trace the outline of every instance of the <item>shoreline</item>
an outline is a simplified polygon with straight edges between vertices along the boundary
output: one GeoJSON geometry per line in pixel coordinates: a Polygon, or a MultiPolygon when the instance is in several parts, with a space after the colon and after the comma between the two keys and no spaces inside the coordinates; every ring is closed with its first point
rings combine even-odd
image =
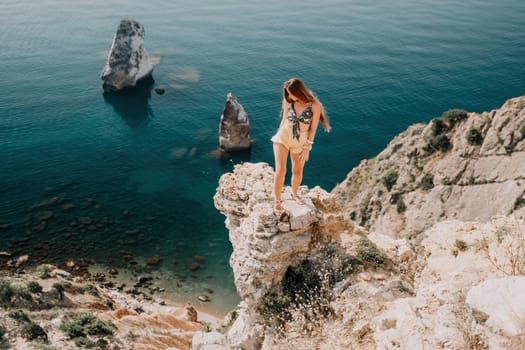
{"type": "Polygon", "coordinates": [[[227,314],[235,309],[240,301],[238,294],[233,295],[226,290],[216,286],[212,289],[210,285],[198,279],[186,280],[174,278],[170,271],[155,267],[139,273],[128,267],[121,267],[117,269],[103,263],[92,263],[88,264],[81,262],[77,264],[70,260],[62,264],[31,261],[29,255],[12,256],[7,252],[0,252],[0,260],[2,264],[0,270],[0,277],[10,277],[28,275],[34,275],[40,266],[49,266],[69,274],[75,279],[82,282],[96,284],[99,288],[109,291],[114,290],[139,302],[150,303],[158,302],[176,307],[183,308],[187,303],[191,303],[198,312],[207,314],[209,317],[222,320],[227,314]],[[207,301],[198,300],[200,296],[205,296],[207,301]],[[220,300],[224,303],[216,303],[220,300]]]}
{"type": "Polygon", "coordinates": [[[52,265],[45,264],[34,266],[27,264],[25,258],[16,260],[16,269],[0,269],[0,279],[4,293],[1,300],[0,318],[4,320],[1,326],[0,347],[25,348],[42,342],[53,348],[73,348],[72,342],[79,346],[77,342],[94,342],[111,343],[128,349],[131,344],[138,349],[163,349],[174,346],[183,349],[190,349],[194,332],[210,330],[220,331],[224,329],[226,317],[223,313],[208,306],[174,300],[160,295],[149,295],[140,287],[135,287],[135,293],[129,293],[116,283],[95,275],[88,277],[76,275],[52,265]],[[84,317],[93,317],[113,329],[109,334],[89,333],[90,337],[79,340],[80,335],[72,335],[62,326],[84,317]],[[30,323],[43,337],[24,334],[24,327],[30,323]],[[24,316],[27,321],[22,321],[18,316],[24,316]]]}

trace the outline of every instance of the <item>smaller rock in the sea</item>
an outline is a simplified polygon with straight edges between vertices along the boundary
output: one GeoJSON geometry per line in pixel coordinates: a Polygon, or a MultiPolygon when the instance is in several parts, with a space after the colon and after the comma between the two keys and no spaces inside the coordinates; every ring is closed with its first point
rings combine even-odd
{"type": "Polygon", "coordinates": [[[213,294],[214,292],[214,290],[210,288],[204,288],[204,292],[205,291],[209,294],[213,294]]]}
{"type": "Polygon", "coordinates": [[[201,266],[200,264],[196,263],[192,263],[190,266],[190,270],[194,271],[199,269],[201,266]]]}
{"type": "Polygon", "coordinates": [[[10,252],[4,251],[0,251],[0,257],[11,257],[12,254],[10,252]]]}
{"type": "Polygon", "coordinates": [[[133,255],[129,254],[127,254],[123,256],[123,258],[124,260],[129,262],[130,261],[134,259],[133,255]]]}
{"type": "Polygon", "coordinates": [[[161,259],[160,256],[155,256],[147,260],[147,265],[153,266],[157,266],[160,262],[161,259]]]}
{"type": "Polygon", "coordinates": [[[70,203],[68,203],[61,206],[62,211],[67,212],[72,210],[76,208],[76,206],[70,203]]]}
{"type": "Polygon", "coordinates": [[[43,221],[51,219],[54,215],[52,211],[42,211],[35,214],[35,219],[39,221],[43,221]]]}
{"type": "Polygon", "coordinates": [[[42,221],[39,225],[36,226],[32,229],[37,233],[39,233],[46,230],[47,226],[47,222],[46,221],[42,221]]]}
{"type": "Polygon", "coordinates": [[[63,199],[59,197],[53,197],[51,198],[43,201],[39,203],[32,206],[31,209],[35,209],[47,207],[55,205],[60,203],[63,202],[63,199]]]}
{"type": "Polygon", "coordinates": [[[157,93],[157,94],[162,95],[165,93],[165,89],[161,87],[158,87],[153,90],[157,93]]]}
{"type": "Polygon", "coordinates": [[[210,300],[210,299],[207,295],[203,294],[201,295],[199,295],[198,298],[200,301],[205,302],[209,302],[210,300]]]}
{"type": "Polygon", "coordinates": [[[89,225],[94,221],[89,217],[79,217],[78,220],[79,223],[85,225],[89,225]]]}
{"type": "Polygon", "coordinates": [[[65,266],[69,268],[73,268],[76,265],[74,261],[70,260],[68,260],[67,262],[66,260],[65,266]]]}
{"type": "Polygon", "coordinates": [[[111,268],[108,273],[112,275],[117,275],[119,273],[117,269],[115,268],[111,268]]]}
{"type": "Polygon", "coordinates": [[[245,111],[242,105],[238,102],[236,97],[230,92],[227,97],[223,112],[220,118],[219,131],[219,144],[220,148],[227,152],[233,151],[233,152],[246,150],[250,149],[252,144],[250,119],[248,115],[245,111]]]}
{"type": "Polygon", "coordinates": [[[206,260],[204,256],[201,256],[197,255],[193,257],[195,261],[200,262],[202,262],[206,260]]]}

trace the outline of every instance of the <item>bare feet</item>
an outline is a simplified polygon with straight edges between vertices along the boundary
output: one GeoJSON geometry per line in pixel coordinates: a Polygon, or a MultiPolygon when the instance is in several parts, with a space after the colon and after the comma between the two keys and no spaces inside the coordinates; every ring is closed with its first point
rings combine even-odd
{"type": "Polygon", "coordinates": [[[296,201],[299,205],[303,205],[305,204],[303,199],[296,194],[298,193],[292,193],[292,199],[296,201]]]}

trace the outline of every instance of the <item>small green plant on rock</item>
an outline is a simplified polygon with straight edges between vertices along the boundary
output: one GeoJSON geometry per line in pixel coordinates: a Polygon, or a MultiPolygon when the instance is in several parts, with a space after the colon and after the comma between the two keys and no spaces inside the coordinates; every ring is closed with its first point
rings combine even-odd
{"type": "Polygon", "coordinates": [[[81,347],[92,348],[96,346],[97,344],[96,342],[86,337],[79,337],[74,339],[74,342],[76,346],[81,347]]]}
{"type": "Polygon", "coordinates": [[[390,170],[381,180],[383,184],[387,189],[389,191],[391,191],[392,188],[396,183],[399,177],[399,174],[397,170],[390,170]]]}
{"type": "Polygon", "coordinates": [[[407,207],[402,196],[401,196],[397,202],[396,204],[396,208],[397,212],[401,214],[402,213],[406,211],[407,207]]]}
{"type": "Polygon", "coordinates": [[[10,282],[9,281],[4,279],[0,279],[0,304],[6,306],[4,305],[8,305],[11,303],[11,299],[14,295],[14,291],[12,286],[10,282]]]}
{"type": "Polygon", "coordinates": [[[48,341],[48,337],[47,334],[42,327],[36,324],[36,323],[31,322],[24,326],[21,332],[21,336],[26,339],[31,340],[38,340],[46,342],[48,341]]]}
{"type": "Polygon", "coordinates": [[[7,334],[7,330],[4,326],[0,325],[0,342],[2,341],[4,336],[7,334]]]}
{"type": "Polygon", "coordinates": [[[63,283],[57,282],[52,285],[52,287],[57,291],[60,300],[63,300],[65,291],[65,287],[63,283]]]}
{"type": "Polygon", "coordinates": [[[28,288],[26,286],[22,285],[15,285],[13,286],[14,294],[14,298],[18,298],[23,300],[32,301],[32,295],[28,288]]]}
{"type": "Polygon", "coordinates": [[[514,210],[517,210],[524,206],[525,206],[525,198],[521,197],[517,197],[514,204],[514,210]]]}
{"type": "Polygon", "coordinates": [[[30,292],[33,293],[41,293],[43,290],[43,288],[38,282],[34,281],[29,281],[27,284],[27,286],[30,292]]]}
{"type": "Polygon", "coordinates": [[[462,109],[450,109],[442,114],[441,118],[446,122],[448,123],[450,130],[457,123],[468,118],[468,112],[462,109]]]}
{"type": "Polygon", "coordinates": [[[467,132],[466,136],[467,140],[470,145],[481,145],[483,142],[483,137],[480,131],[477,129],[473,127],[471,127],[467,132]]]}
{"type": "Polygon", "coordinates": [[[358,244],[358,258],[364,262],[369,263],[376,267],[385,263],[386,259],[385,255],[381,251],[372,241],[366,238],[361,238],[358,244]]]}
{"type": "Polygon", "coordinates": [[[431,139],[429,143],[429,147],[430,147],[434,150],[438,150],[444,153],[451,149],[452,147],[450,140],[447,135],[443,134],[441,134],[431,139]]]}
{"type": "Polygon", "coordinates": [[[63,323],[60,328],[70,339],[74,340],[76,345],[90,347],[97,345],[95,342],[88,338],[88,336],[101,336],[99,337],[113,335],[115,328],[113,324],[104,322],[93,315],[87,313],[76,316],[72,321],[63,323]]]}
{"type": "Polygon", "coordinates": [[[437,136],[447,132],[448,130],[448,128],[444,121],[440,118],[434,118],[432,121],[432,136],[437,136]]]}
{"type": "Polygon", "coordinates": [[[83,285],[76,288],[75,289],[78,293],[83,294],[88,293],[94,296],[99,297],[100,297],[100,295],[96,287],[90,284],[86,284],[88,285],[83,285]]]}
{"type": "Polygon", "coordinates": [[[424,191],[429,191],[434,187],[433,176],[432,174],[425,174],[422,179],[421,182],[421,186],[424,191]]]}
{"type": "Polygon", "coordinates": [[[51,273],[52,271],[49,265],[45,264],[41,264],[43,265],[39,265],[36,269],[36,271],[41,279],[46,279],[51,277],[51,273]]]}
{"type": "Polygon", "coordinates": [[[23,323],[27,323],[31,322],[31,321],[28,315],[22,310],[13,310],[9,312],[8,312],[7,316],[14,319],[15,320],[20,324],[23,323]]]}

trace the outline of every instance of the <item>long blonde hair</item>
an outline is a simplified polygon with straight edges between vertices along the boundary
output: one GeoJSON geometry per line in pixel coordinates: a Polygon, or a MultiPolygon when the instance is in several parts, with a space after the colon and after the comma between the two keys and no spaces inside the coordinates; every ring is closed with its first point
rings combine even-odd
{"type": "Polygon", "coordinates": [[[317,101],[321,108],[320,118],[320,122],[327,133],[332,129],[325,111],[324,107],[317,97],[306,86],[299,78],[291,78],[283,84],[283,99],[289,103],[293,103],[290,97],[290,93],[304,101],[313,102],[317,101]]]}

